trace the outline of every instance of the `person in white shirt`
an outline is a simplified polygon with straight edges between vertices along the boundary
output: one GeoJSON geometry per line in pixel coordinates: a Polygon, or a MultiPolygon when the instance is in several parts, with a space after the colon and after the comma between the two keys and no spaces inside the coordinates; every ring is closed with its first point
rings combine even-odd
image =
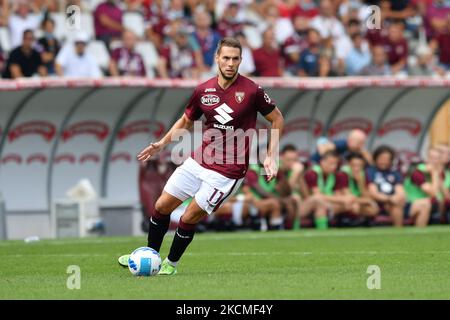
{"type": "Polygon", "coordinates": [[[319,31],[322,38],[326,39],[331,38],[335,40],[345,36],[345,31],[344,27],[340,21],[336,17],[334,6],[330,0],[321,0],[320,5],[320,14],[311,20],[311,27],[319,31]]]}
{"type": "Polygon", "coordinates": [[[9,16],[8,20],[8,24],[10,32],[11,44],[12,48],[15,48],[21,45],[24,31],[28,29],[35,30],[39,28],[41,21],[43,17],[38,8],[31,6],[30,2],[24,0],[20,0],[14,3],[17,7],[13,7],[14,14],[9,16]],[[31,11],[32,9],[34,12],[33,14],[31,11]]]}
{"type": "Polygon", "coordinates": [[[80,33],[75,36],[74,43],[65,46],[58,54],[55,65],[57,75],[66,77],[89,78],[98,78],[102,76],[102,72],[94,56],[85,51],[89,38],[86,33],[80,33]]]}

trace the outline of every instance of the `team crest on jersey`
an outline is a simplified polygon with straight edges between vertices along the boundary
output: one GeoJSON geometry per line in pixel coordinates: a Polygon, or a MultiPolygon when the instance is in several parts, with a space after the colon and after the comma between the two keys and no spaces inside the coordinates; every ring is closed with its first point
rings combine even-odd
{"type": "Polygon", "coordinates": [[[245,96],[245,92],[235,92],[235,98],[238,103],[240,103],[244,100],[245,96]]]}
{"type": "Polygon", "coordinates": [[[201,103],[204,105],[208,106],[212,106],[217,104],[220,102],[220,98],[216,95],[210,94],[208,94],[201,97],[201,103]]]}

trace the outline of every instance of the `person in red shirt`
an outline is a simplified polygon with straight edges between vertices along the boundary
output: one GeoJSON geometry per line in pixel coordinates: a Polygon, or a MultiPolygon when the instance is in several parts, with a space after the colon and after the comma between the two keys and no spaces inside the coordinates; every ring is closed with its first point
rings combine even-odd
{"type": "Polygon", "coordinates": [[[273,28],[267,28],[264,32],[262,36],[263,38],[263,42],[261,47],[253,51],[253,57],[255,65],[255,72],[257,76],[264,77],[279,77],[283,75],[283,70],[281,53],[275,38],[273,28]]]}
{"type": "Polygon", "coordinates": [[[182,26],[178,26],[173,36],[159,52],[160,60],[156,68],[160,77],[165,78],[199,78],[201,70],[203,66],[203,59],[201,49],[198,45],[196,42],[191,41],[191,33],[182,26]],[[195,47],[193,43],[197,44],[195,47]]]}
{"type": "Polygon", "coordinates": [[[122,31],[125,29],[122,23],[122,17],[123,13],[119,6],[112,0],[107,0],[102,3],[98,5],[93,14],[94,18],[95,35],[98,40],[104,41],[108,48],[111,41],[116,39],[120,39],[122,31]]]}
{"type": "MultiPolygon", "coordinates": [[[[156,202],[154,214],[151,218],[147,245],[158,252],[169,226],[171,213],[187,199],[193,198],[181,218],[172,243],[168,257],[164,260],[159,275],[176,275],[176,265],[193,239],[197,224],[207,216],[220,208],[239,188],[248,170],[251,143],[248,138],[247,133],[254,133],[258,112],[271,124],[271,132],[266,156],[263,162],[268,182],[275,178],[278,171],[276,157],[279,141],[284,124],[283,116],[269,96],[261,87],[251,80],[239,74],[238,69],[241,62],[242,47],[235,38],[224,38],[219,42],[215,59],[218,67],[218,75],[197,86],[187,104],[185,112],[160,141],[152,143],[138,154],[137,160],[145,162],[160,152],[182,132],[192,128],[195,122],[203,116],[206,118],[201,146],[179,166],[168,180],[161,195],[156,202]]],[[[119,257],[119,263],[127,267],[127,255],[119,257]]]]}
{"type": "Polygon", "coordinates": [[[109,71],[111,76],[123,76],[146,77],[146,72],[145,65],[143,59],[141,55],[135,51],[135,47],[137,40],[136,35],[131,31],[126,30],[123,34],[122,39],[122,46],[113,50],[109,67],[109,71]]]}
{"type": "Polygon", "coordinates": [[[395,74],[405,69],[407,64],[407,59],[409,52],[408,43],[404,36],[404,24],[400,19],[391,23],[388,28],[388,36],[383,41],[383,45],[388,58],[389,65],[391,66],[391,70],[393,74],[395,74]]]}
{"type": "Polygon", "coordinates": [[[239,4],[235,2],[231,2],[225,10],[222,17],[218,23],[217,30],[221,37],[234,37],[237,33],[242,32],[244,27],[244,23],[238,20],[239,4]]]}
{"type": "Polygon", "coordinates": [[[299,61],[301,52],[308,47],[308,40],[307,38],[309,26],[309,18],[299,15],[293,17],[292,21],[295,32],[289,37],[286,40],[282,46],[282,51],[283,57],[285,61],[285,68],[295,75],[296,72],[296,65],[299,61]]]}
{"type": "Polygon", "coordinates": [[[437,52],[439,57],[439,61],[441,65],[446,71],[450,71],[450,13],[447,19],[446,31],[437,35],[434,39],[432,39],[430,43],[430,47],[436,52],[437,52]]]}
{"type": "Polygon", "coordinates": [[[319,14],[319,10],[317,6],[313,0],[299,0],[297,5],[292,9],[292,17],[301,16],[307,17],[311,19],[312,18],[313,18],[319,14]]]}
{"type": "Polygon", "coordinates": [[[331,150],[324,153],[321,157],[319,165],[314,165],[309,169],[305,171],[304,178],[306,186],[305,191],[307,196],[302,205],[300,214],[302,219],[312,214],[314,215],[316,227],[319,229],[326,229],[328,226],[328,212],[330,209],[333,214],[338,214],[351,211],[354,202],[356,198],[351,195],[346,195],[344,192],[347,187],[347,181],[344,173],[338,171],[339,160],[339,156],[335,151],[331,150]]]}

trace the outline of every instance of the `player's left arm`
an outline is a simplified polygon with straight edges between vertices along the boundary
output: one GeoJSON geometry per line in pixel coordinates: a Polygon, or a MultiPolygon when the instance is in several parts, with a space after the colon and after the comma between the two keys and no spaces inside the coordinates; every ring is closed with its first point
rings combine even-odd
{"type": "Polygon", "coordinates": [[[269,114],[265,115],[265,118],[271,123],[271,127],[269,144],[267,156],[264,162],[264,167],[266,171],[268,181],[272,180],[277,174],[278,170],[277,157],[279,149],[279,143],[280,139],[284,126],[284,119],[282,114],[276,106],[269,114]]]}

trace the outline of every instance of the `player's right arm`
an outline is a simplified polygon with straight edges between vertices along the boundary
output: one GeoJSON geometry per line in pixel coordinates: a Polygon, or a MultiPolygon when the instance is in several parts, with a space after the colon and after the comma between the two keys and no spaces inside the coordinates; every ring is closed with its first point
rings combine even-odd
{"type": "Polygon", "coordinates": [[[166,146],[172,141],[172,137],[175,131],[182,129],[186,129],[189,130],[193,125],[194,121],[188,118],[186,114],[183,114],[183,116],[175,122],[175,123],[162,139],[160,141],[152,143],[140,152],[136,158],[140,161],[146,161],[150,159],[154,155],[160,152],[166,146]]]}

